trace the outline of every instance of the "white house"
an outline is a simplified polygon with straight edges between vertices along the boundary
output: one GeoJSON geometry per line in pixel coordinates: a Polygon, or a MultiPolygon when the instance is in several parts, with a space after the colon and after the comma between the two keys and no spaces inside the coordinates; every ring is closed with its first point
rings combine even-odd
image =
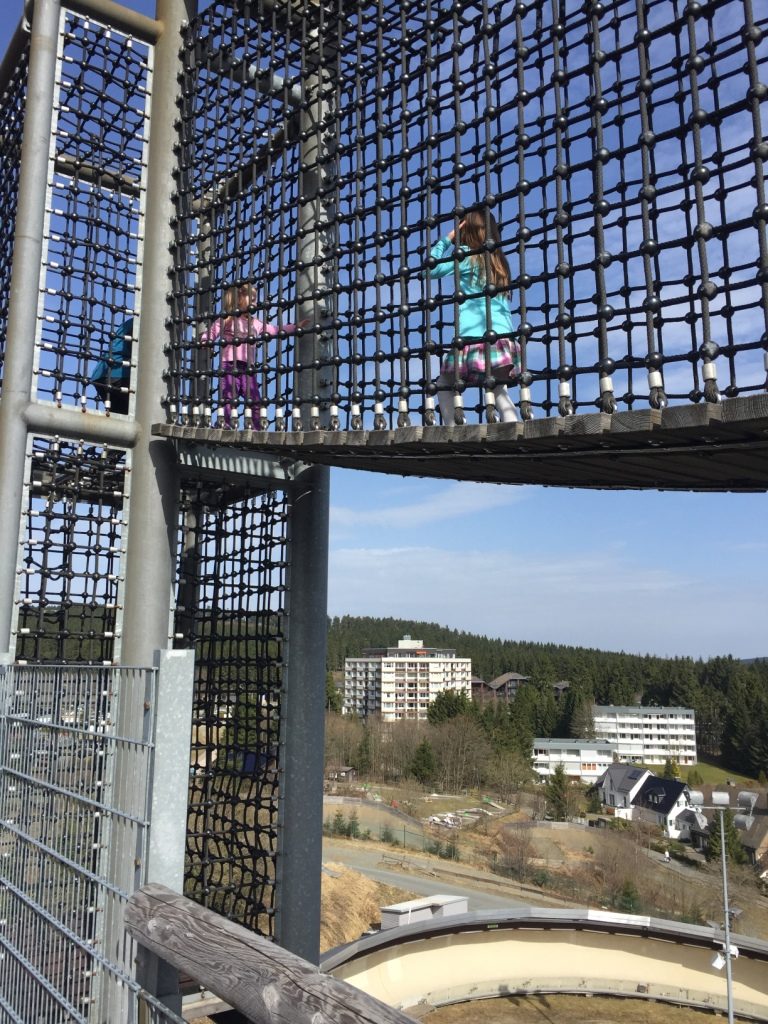
{"type": "Polygon", "coordinates": [[[691,826],[706,826],[706,821],[698,810],[690,804],[690,792],[688,786],[679,780],[661,778],[654,775],[649,771],[629,765],[615,764],[610,767],[596,785],[603,805],[614,808],[614,816],[636,821],[644,821],[657,826],[671,839],[689,839],[691,826]]]}
{"type": "Polygon", "coordinates": [[[566,775],[590,783],[596,782],[613,762],[614,751],[611,744],[593,740],[536,738],[533,742],[533,769],[542,778],[546,778],[553,773],[558,764],[562,764],[566,775]]]}
{"type": "Polygon", "coordinates": [[[609,766],[595,785],[603,804],[614,809],[615,816],[631,820],[632,814],[633,800],[647,778],[652,777],[650,770],[637,768],[631,765],[617,763],[609,766]]]}

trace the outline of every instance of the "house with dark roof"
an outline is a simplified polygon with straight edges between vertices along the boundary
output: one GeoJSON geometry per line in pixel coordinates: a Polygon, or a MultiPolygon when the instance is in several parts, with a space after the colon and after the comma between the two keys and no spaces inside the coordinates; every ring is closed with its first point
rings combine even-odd
{"type": "Polygon", "coordinates": [[[507,672],[488,682],[476,677],[472,679],[472,698],[480,702],[491,700],[496,700],[508,702],[513,701],[521,684],[529,681],[530,677],[514,672],[507,672]]]}
{"type": "Polygon", "coordinates": [[[604,805],[614,809],[614,815],[628,820],[645,821],[660,827],[670,839],[689,839],[693,831],[707,825],[702,813],[691,805],[689,787],[679,780],[661,778],[654,775],[648,770],[631,764],[612,764],[594,786],[604,805]]]}
{"type": "Polygon", "coordinates": [[[631,820],[632,816],[633,799],[647,778],[651,776],[651,771],[629,764],[615,763],[609,766],[595,784],[595,790],[599,793],[601,801],[606,806],[614,809],[615,816],[631,820]]]}
{"type": "Polygon", "coordinates": [[[658,777],[650,774],[633,798],[633,820],[642,820],[658,826],[663,829],[666,835],[673,839],[688,839],[690,824],[685,812],[691,807],[689,797],[690,791],[687,785],[679,780],[658,777]]]}

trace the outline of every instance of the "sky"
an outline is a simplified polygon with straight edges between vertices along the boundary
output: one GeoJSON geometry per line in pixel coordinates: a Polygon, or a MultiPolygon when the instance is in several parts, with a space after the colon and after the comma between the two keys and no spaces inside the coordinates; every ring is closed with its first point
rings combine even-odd
{"type": "MultiPolygon", "coordinates": [[[[757,495],[590,491],[423,480],[351,471],[332,470],[329,613],[412,618],[511,640],[561,643],[666,656],[707,657],[730,653],[737,657],[768,656],[768,496],[757,495]]],[[[6,18],[0,22],[0,54],[4,52],[22,9],[22,0],[5,0],[6,18]]],[[[128,6],[153,15],[155,0],[130,0],[128,6]]]]}

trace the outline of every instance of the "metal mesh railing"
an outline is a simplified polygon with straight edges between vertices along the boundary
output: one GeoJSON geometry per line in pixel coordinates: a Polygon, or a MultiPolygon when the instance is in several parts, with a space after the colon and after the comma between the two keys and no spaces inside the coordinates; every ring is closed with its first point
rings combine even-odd
{"type": "Polygon", "coordinates": [[[143,881],[148,847],[149,795],[156,670],[0,666],[0,841],[3,850],[0,871],[0,947],[0,1020],[5,1024],[55,1024],[138,1020],[138,1006],[145,1003],[150,1021],[180,1021],[138,986],[134,979],[135,946],[123,934],[122,913],[128,897],[143,881]],[[114,727],[122,688],[137,694],[146,707],[135,734],[119,735],[114,727]]]}
{"type": "Polygon", "coordinates": [[[148,109],[151,80],[151,47],[82,15],[62,11],[59,69],[53,127],[55,144],[50,171],[47,244],[34,390],[38,399],[127,414],[133,386],[134,344],[138,334],[139,289],[141,276],[148,109]]]}
{"type": "Polygon", "coordinates": [[[321,405],[331,428],[387,427],[432,421],[438,403],[445,419],[507,416],[506,386],[519,385],[522,416],[661,406],[744,395],[765,388],[768,341],[768,251],[763,134],[768,16],[750,0],[623,0],[567,5],[560,0],[466,0],[446,6],[429,0],[280,5],[258,0],[234,6],[219,0],[191,24],[186,44],[175,311],[168,417],[175,422],[233,425],[239,390],[239,426],[278,429],[316,427],[321,405]],[[251,316],[227,298],[226,285],[253,284],[251,316]],[[494,350],[500,337],[521,351],[503,363],[494,350]],[[309,325],[296,336],[266,331],[305,319],[309,325]],[[226,334],[227,317],[237,346],[211,338],[212,324],[226,334]],[[493,268],[499,250],[508,260],[509,280],[493,268]],[[431,248],[453,230],[461,247],[431,248]],[[478,226],[459,227],[476,210],[478,226]],[[488,214],[499,222],[498,244],[488,214]]]}
{"type": "Polygon", "coordinates": [[[3,225],[3,239],[0,248],[0,391],[1,395],[6,346],[8,310],[19,182],[21,143],[24,119],[29,55],[28,44],[21,47],[17,60],[6,80],[0,83],[0,167],[0,215],[3,225]]]}
{"type": "Polygon", "coordinates": [[[194,697],[186,894],[267,937],[273,935],[276,901],[275,862],[278,852],[278,776],[280,743],[282,663],[284,658],[288,503],[286,496],[275,492],[239,500],[223,490],[207,490],[204,484],[187,490],[183,504],[176,627],[178,646],[195,648],[196,684],[194,697]]]}

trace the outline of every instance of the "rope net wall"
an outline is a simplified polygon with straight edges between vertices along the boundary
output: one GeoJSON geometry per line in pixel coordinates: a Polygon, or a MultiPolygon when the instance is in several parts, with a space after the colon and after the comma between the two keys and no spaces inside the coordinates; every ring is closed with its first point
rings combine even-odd
{"type": "Polygon", "coordinates": [[[38,399],[127,414],[132,386],[132,367],[137,360],[133,342],[137,338],[147,134],[145,129],[150,85],[150,47],[98,23],[69,12],[62,12],[58,88],[53,130],[55,142],[49,190],[47,249],[34,389],[38,399]]]}
{"type": "Polygon", "coordinates": [[[243,427],[307,429],[322,404],[328,425],[350,429],[432,423],[439,402],[447,419],[508,417],[504,385],[519,385],[523,417],[717,400],[763,389],[768,343],[768,247],[764,165],[768,152],[762,133],[768,13],[750,0],[621,0],[573,5],[561,1],[421,0],[292,4],[289,9],[258,0],[230,5],[219,0],[193,22],[186,41],[177,263],[169,417],[174,422],[232,425],[237,391],[243,427]],[[226,283],[253,283],[251,315],[225,301],[226,283]],[[281,326],[308,318],[298,337],[266,334],[265,321],[281,326]],[[509,263],[510,290],[492,268],[499,249],[509,263]],[[460,224],[476,209],[480,234],[460,224]],[[456,244],[432,249],[453,230],[456,244]],[[308,261],[301,251],[308,239],[315,247],[308,261]],[[499,243],[494,242],[491,212],[499,224],[499,243]]]}
{"type": "Polygon", "coordinates": [[[20,662],[111,663],[115,657],[120,618],[118,600],[123,534],[123,501],[126,485],[125,452],[97,445],[32,438],[28,495],[19,567],[15,661],[20,662]]]}
{"type": "Polygon", "coordinates": [[[193,711],[192,760],[186,894],[267,937],[272,935],[276,902],[275,862],[279,851],[278,778],[281,719],[281,683],[285,638],[288,500],[277,492],[248,497],[234,495],[224,484],[215,490],[202,483],[185,491],[182,507],[176,635],[177,646],[196,649],[196,686],[193,711]]]}
{"type": "Polygon", "coordinates": [[[0,247],[0,397],[2,392],[3,371],[6,347],[8,309],[18,194],[21,144],[26,96],[29,55],[28,45],[22,48],[17,62],[3,86],[0,102],[0,212],[3,226],[2,243],[0,247]]]}

